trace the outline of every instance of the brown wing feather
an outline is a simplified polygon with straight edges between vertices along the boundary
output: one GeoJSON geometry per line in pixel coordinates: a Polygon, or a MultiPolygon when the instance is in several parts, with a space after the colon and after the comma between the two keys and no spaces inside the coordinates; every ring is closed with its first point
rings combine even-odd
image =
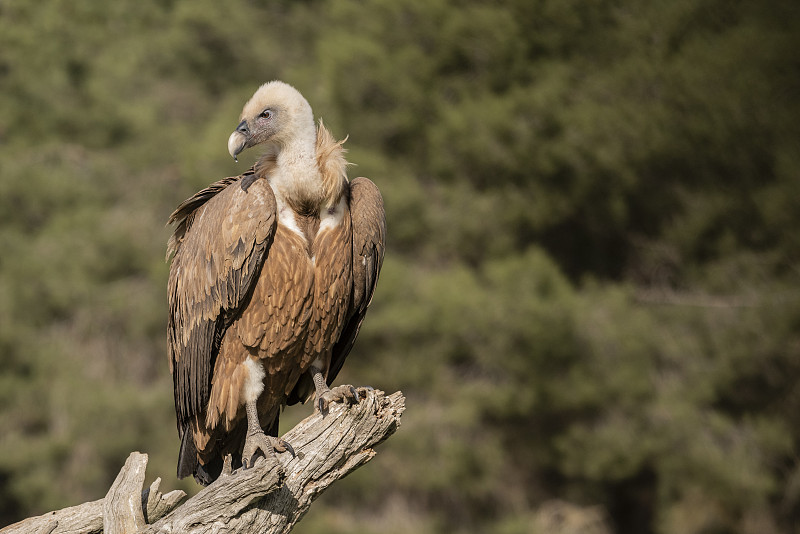
{"type": "Polygon", "coordinates": [[[208,400],[214,362],[224,332],[250,294],[273,238],[276,224],[274,195],[266,181],[257,180],[245,191],[239,187],[229,187],[247,175],[222,180],[201,191],[180,205],[169,219],[178,225],[169,245],[174,255],[171,266],[168,286],[169,304],[168,342],[179,434],[183,433],[192,416],[204,410],[208,400]]]}
{"type": "Polygon", "coordinates": [[[360,177],[351,181],[349,186],[350,202],[350,211],[352,223],[352,248],[353,258],[352,262],[353,284],[351,305],[347,313],[345,325],[337,342],[333,347],[331,361],[326,378],[329,385],[334,381],[354,343],[372,299],[384,258],[386,229],[385,214],[383,199],[376,185],[367,178],[360,177]]]}
{"type": "Polygon", "coordinates": [[[256,356],[262,359],[265,371],[264,390],[259,397],[259,415],[274,412],[283,401],[287,384],[294,385],[301,370],[305,337],[311,316],[311,297],[314,274],[301,237],[279,225],[250,300],[225,334],[216,364],[205,422],[208,428],[220,427],[228,431],[242,414],[239,410],[243,376],[238,376],[234,373],[247,358],[256,356]]]}
{"type": "Polygon", "coordinates": [[[169,260],[176,252],[186,233],[191,226],[194,218],[195,211],[213,197],[232,183],[250,177],[254,174],[254,167],[241,175],[233,177],[227,177],[212,184],[181,203],[173,212],[167,221],[167,225],[175,224],[176,226],[174,231],[168,242],[166,259],[169,260]]]}

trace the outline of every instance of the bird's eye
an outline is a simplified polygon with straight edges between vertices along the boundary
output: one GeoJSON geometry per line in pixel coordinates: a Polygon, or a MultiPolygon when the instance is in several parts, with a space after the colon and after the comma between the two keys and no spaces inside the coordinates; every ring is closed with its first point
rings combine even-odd
{"type": "Polygon", "coordinates": [[[261,118],[269,119],[273,115],[272,110],[268,109],[266,109],[260,113],[259,116],[261,118]]]}

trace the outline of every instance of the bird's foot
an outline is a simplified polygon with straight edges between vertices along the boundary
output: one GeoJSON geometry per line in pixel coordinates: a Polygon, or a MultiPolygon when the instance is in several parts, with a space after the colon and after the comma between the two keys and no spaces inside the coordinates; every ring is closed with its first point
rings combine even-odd
{"type": "Polygon", "coordinates": [[[246,437],[242,455],[242,460],[243,468],[246,469],[253,467],[257,459],[259,451],[269,461],[278,462],[276,454],[288,451],[294,458],[295,454],[294,450],[289,443],[280,438],[266,435],[264,432],[260,431],[250,432],[246,437]]]}
{"type": "Polygon", "coordinates": [[[328,413],[330,404],[334,402],[339,402],[351,404],[357,404],[362,397],[366,398],[368,392],[374,389],[368,386],[357,388],[351,385],[341,385],[318,393],[316,408],[324,415],[328,413]]]}

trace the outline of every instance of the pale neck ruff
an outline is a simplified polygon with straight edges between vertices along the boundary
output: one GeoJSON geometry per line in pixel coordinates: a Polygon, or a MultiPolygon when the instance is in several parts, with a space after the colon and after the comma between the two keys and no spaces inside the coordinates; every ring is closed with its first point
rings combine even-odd
{"type": "Polygon", "coordinates": [[[277,164],[280,168],[300,170],[302,174],[302,169],[312,168],[316,169],[316,144],[314,139],[296,139],[285,145],[278,151],[276,160],[277,164]]]}
{"type": "Polygon", "coordinates": [[[319,169],[317,165],[315,131],[313,136],[305,136],[301,138],[296,138],[282,147],[277,154],[276,161],[276,166],[270,178],[270,183],[276,195],[279,205],[284,205],[286,200],[291,198],[300,203],[320,204],[324,195],[323,186],[319,169]]]}

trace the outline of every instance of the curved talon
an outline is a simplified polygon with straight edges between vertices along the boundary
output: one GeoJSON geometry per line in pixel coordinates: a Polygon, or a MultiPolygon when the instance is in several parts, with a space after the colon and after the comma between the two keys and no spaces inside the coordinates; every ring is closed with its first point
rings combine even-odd
{"type": "Polygon", "coordinates": [[[286,452],[287,450],[292,456],[295,459],[296,455],[295,451],[291,445],[287,442],[281,439],[281,444],[284,448],[286,452]]]}

